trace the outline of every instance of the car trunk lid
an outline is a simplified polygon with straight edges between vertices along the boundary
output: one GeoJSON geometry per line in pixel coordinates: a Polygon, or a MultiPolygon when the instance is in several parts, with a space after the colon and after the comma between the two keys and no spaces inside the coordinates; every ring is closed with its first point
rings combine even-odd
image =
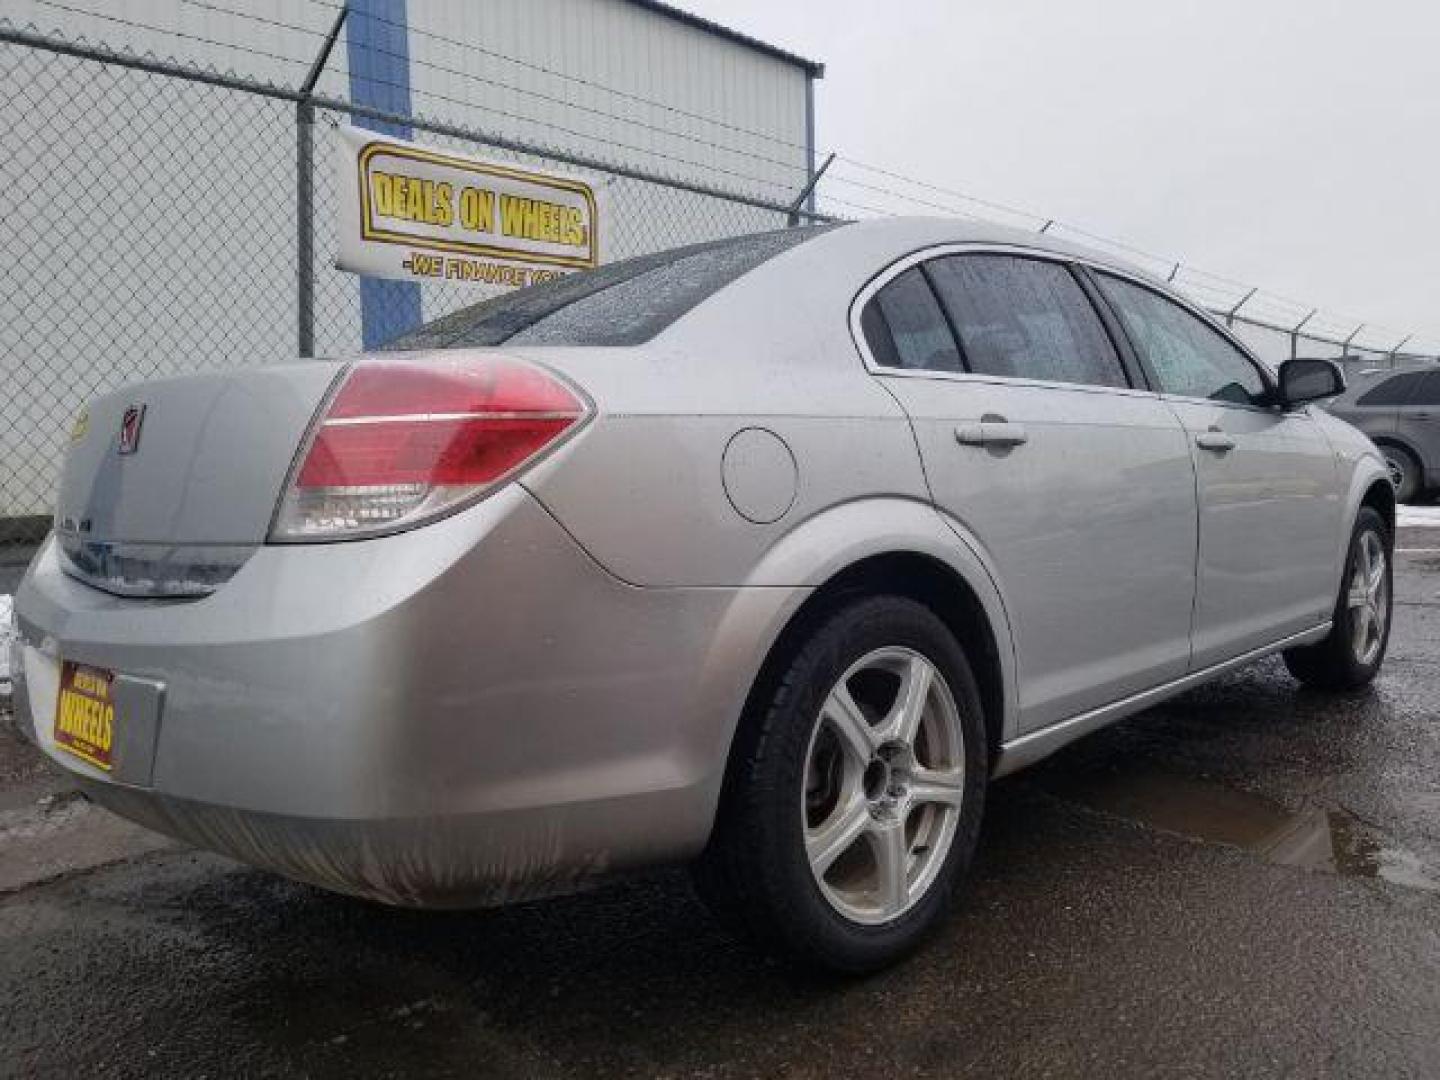
{"type": "Polygon", "coordinates": [[[114,591],[146,595],[171,592],[150,571],[173,581],[178,567],[212,559],[234,563],[240,552],[265,540],[287,473],[315,413],[341,369],[334,362],[306,362],[159,379],[129,386],[95,400],[76,423],[62,472],[55,523],[62,547],[81,576],[114,591]],[[182,549],[214,548],[208,555],[182,549]]]}

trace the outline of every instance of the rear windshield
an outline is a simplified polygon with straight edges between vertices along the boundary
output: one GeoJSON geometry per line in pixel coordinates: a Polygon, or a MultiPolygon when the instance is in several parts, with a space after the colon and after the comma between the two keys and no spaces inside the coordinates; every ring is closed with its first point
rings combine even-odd
{"type": "Polygon", "coordinates": [[[835,226],[823,225],[775,231],[693,245],[629,259],[593,270],[583,271],[478,303],[423,325],[383,346],[388,351],[478,347],[506,344],[586,346],[627,346],[647,342],[712,294],[771,258],[835,226]]]}

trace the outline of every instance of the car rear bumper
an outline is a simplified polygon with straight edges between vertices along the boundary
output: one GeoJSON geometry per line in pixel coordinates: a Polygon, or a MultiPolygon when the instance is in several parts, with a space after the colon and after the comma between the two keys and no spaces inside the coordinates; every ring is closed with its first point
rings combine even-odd
{"type": "Polygon", "coordinates": [[[523,488],[513,485],[460,514],[406,534],[349,543],[262,546],[222,589],[201,601],[133,600],[102,593],[63,574],[52,542],[43,547],[16,594],[16,704],[23,728],[100,803],[157,830],[327,888],[402,904],[464,906],[574,888],[613,870],[687,857],[708,838],[731,731],[773,631],[803,599],[804,589],[643,589],[623,583],[600,568],[523,488]],[[116,760],[108,775],[57,747],[52,732],[62,659],[116,671],[116,760]]]}

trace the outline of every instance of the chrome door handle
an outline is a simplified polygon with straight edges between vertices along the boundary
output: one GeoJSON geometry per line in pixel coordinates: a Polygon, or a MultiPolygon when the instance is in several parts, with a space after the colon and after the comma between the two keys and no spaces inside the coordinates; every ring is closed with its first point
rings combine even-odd
{"type": "Polygon", "coordinates": [[[1023,426],[1009,422],[982,420],[981,422],[963,425],[955,428],[955,437],[961,445],[977,446],[1012,447],[1028,442],[1028,434],[1023,426]]]}
{"type": "Polygon", "coordinates": [[[1219,452],[1229,451],[1235,447],[1236,442],[1233,437],[1217,429],[1212,429],[1198,435],[1196,439],[1196,445],[1203,449],[1219,452]]]}

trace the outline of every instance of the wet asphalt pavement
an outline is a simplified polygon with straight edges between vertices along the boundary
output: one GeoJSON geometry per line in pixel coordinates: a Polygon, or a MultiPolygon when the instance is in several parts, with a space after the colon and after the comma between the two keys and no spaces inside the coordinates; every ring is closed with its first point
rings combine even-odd
{"type": "Polygon", "coordinates": [[[1031,771],[995,785],[977,869],[944,930],[912,961],[870,980],[828,983],[803,978],[723,937],[677,873],[659,874],[586,895],[473,914],[405,913],[338,898],[176,846],[144,852],[140,835],[123,829],[98,856],[84,844],[104,812],[76,801],[16,742],[0,741],[0,1074],[20,1076],[767,1076],[898,1075],[1153,1076],[1440,1076],[1440,529],[1403,536],[1396,583],[1399,605],[1388,665],[1373,691],[1340,700],[1299,690],[1277,661],[1266,662],[1090,738],[1031,771]],[[69,868],[44,862],[53,852],[77,852],[69,868]]]}

